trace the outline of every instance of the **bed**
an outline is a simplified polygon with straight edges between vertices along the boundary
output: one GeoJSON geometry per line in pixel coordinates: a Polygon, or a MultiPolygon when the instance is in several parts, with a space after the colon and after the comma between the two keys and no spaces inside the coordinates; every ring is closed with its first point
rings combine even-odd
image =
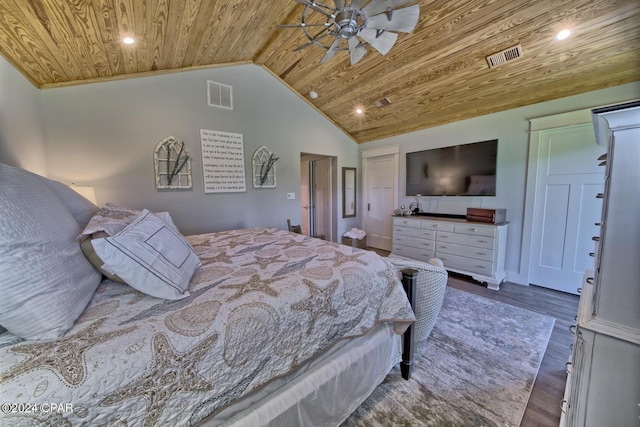
{"type": "Polygon", "coordinates": [[[395,267],[374,253],[276,229],[262,228],[234,230],[182,237],[167,213],[123,210],[106,221],[114,206],[98,209],[64,185],[0,163],[0,293],[0,325],[8,330],[0,334],[0,395],[3,403],[0,424],[15,425],[339,425],[403,357],[400,336],[416,319],[395,267]],[[78,240],[91,241],[100,262],[94,266],[78,240]],[[136,245],[142,241],[160,252],[150,262],[136,245]],[[137,266],[118,269],[123,257],[137,266]],[[98,234],[90,225],[101,224],[98,234]]]}

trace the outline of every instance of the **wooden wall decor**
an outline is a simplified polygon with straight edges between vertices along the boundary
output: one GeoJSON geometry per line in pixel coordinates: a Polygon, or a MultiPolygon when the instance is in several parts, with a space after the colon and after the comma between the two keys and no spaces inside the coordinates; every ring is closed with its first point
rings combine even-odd
{"type": "Polygon", "coordinates": [[[253,174],[253,184],[254,188],[276,188],[276,163],[279,158],[277,157],[263,145],[254,152],[252,164],[253,174]]]}
{"type": "Polygon", "coordinates": [[[172,136],[169,136],[160,141],[156,146],[154,152],[155,180],[156,189],[192,189],[191,163],[191,158],[188,150],[184,142],[172,136]]]}

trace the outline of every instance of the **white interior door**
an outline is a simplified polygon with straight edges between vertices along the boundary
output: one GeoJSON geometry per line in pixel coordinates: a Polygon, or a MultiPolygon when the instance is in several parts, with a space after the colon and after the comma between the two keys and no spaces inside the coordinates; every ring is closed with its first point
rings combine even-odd
{"type": "Polygon", "coordinates": [[[537,168],[529,281],[533,284],[575,294],[580,286],[585,270],[593,268],[593,258],[588,255],[594,251],[594,243],[591,238],[599,234],[596,224],[601,218],[602,200],[595,197],[604,190],[604,168],[598,166],[597,158],[606,150],[602,147],[596,144],[593,126],[588,124],[540,131],[537,168]]]}
{"type": "Polygon", "coordinates": [[[367,237],[367,245],[373,247],[390,251],[392,246],[392,215],[395,208],[395,199],[394,195],[396,191],[395,174],[395,160],[393,155],[387,156],[366,158],[366,178],[365,199],[367,203],[364,207],[367,237]]]}
{"type": "Polygon", "coordinates": [[[312,223],[316,226],[312,231],[314,235],[321,235],[330,236],[331,222],[331,161],[329,157],[314,161],[314,178],[313,183],[314,189],[314,206],[315,210],[314,215],[315,219],[312,223]]]}
{"type": "Polygon", "coordinates": [[[309,190],[309,161],[301,161],[301,183],[300,185],[301,189],[300,193],[301,215],[301,222],[302,234],[309,235],[309,190]]]}

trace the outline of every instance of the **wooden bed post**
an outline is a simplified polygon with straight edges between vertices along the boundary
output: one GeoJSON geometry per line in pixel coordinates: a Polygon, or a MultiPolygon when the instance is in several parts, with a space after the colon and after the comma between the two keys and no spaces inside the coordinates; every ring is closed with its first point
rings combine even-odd
{"type": "MultiPolygon", "coordinates": [[[[414,358],[415,349],[416,345],[415,341],[414,324],[411,324],[403,335],[403,349],[402,360],[400,364],[402,377],[406,380],[410,379],[414,358]]],[[[415,313],[416,286],[418,271],[410,268],[401,269],[402,275],[402,283],[408,299],[412,308],[415,313]]]]}

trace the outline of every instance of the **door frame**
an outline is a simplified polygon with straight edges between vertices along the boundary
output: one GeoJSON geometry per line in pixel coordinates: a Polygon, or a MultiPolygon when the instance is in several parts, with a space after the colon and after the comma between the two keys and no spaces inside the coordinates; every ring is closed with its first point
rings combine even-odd
{"type": "Polygon", "coordinates": [[[367,211],[366,207],[368,203],[368,190],[369,185],[367,176],[369,159],[380,157],[393,156],[393,175],[394,179],[393,188],[393,199],[394,209],[397,208],[399,201],[399,165],[400,145],[392,145],[383,147],[364,150],[361,151],[361,176],[359,181],[361,182],[360,194],[362,194],[360,210],[362,213],[362,227],[365,232],[367,231],[367,211]]]}
{"type": "Polygon", "coordinates": [[[530,119],[528,163],[525,196],[525,204],[523,224],[523,234],[520,264],[520,273],[517,278],[510,278],[510,281],[530,285],[530,269],[533,250],[534,215],[538,202],[536,198],[540,141],[543,131],[580,126],[592,123],[591,108],[553,115],[530,119]]]}

